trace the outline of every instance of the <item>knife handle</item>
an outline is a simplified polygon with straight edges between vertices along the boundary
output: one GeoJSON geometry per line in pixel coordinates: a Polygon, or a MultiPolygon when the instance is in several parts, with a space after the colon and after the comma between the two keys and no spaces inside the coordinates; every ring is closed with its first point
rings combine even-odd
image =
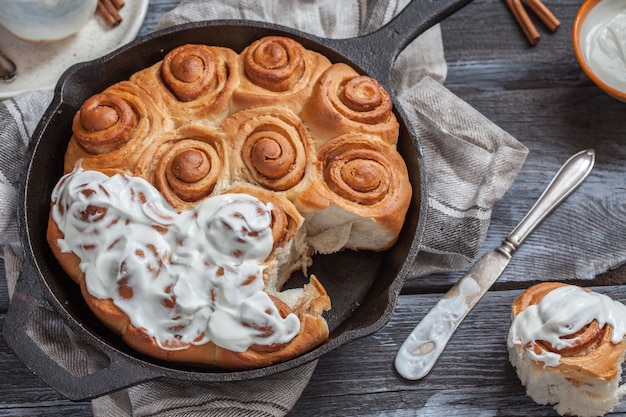
{"type": "Polygon", "coordinates": [[[412,331],[400,348],[395,359],[395,367],[399,374],[407,379],[414,380],[421,379],[431,370],[458,326],[473,307],[487,291],[505,268],[513,253],[542,220],[549,214],[582,183],[591,171],[595,162],[595,153],[592,148],[577,153],[567,160],[530,210],[496,250],[485,254],[470,269],[437,303],[412,331]]]}
{"type": "Polygon", "coordinates": [[[592,148],[578,152],[568,159],[556,174],[545,190],[525,216],[505,239],[505,244],[500,248],[507,251],[512,254],[534,229],[539,224],[565,199],[581,184],[591,171],[595,162],[595,152],[592,148]]]}
{"type": "Polygon", "coordinates": [[[400,348],[395,359],[395,367],[399,374],[405,378],[411,380],[421,379],[431,370],[458,326],[485,293],[510,260],[510,255],[504,255],[499,252],[491,251],[482,256],[462,278],[452,287],[445,294],[411,332],[400,348]],[[491,273],[487,273],[493,261],[498,263],[500,269],[495,276],[491,273]]]}

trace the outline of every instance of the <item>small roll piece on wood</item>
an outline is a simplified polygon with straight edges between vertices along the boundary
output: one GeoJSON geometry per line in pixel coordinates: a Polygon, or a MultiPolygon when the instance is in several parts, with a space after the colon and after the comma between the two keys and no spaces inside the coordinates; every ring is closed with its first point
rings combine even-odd
{"type": "Polygon", "coordinates": [[[557,282],[544,282],[532,286],[522,293],[512,304],[512,321],[508,341],[509,358],[529,396],[539,404],[555,404],[555,410],[561,415],[600,416],[610,412],[626,392],[625,386],[619,386],[621,379],[621,366],[625,359],[626,343],[624,332],[626,325],[626,306],[589,289],[557,282]]]}

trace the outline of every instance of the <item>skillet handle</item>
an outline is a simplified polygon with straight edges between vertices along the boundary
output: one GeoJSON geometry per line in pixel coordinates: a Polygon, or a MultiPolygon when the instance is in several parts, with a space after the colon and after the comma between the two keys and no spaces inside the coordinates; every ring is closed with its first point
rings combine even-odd
{"type": "Polygon", "coordinates": [[[3,336],[8,344],[22,362],[44,381],[66,398],[76,401],[90,399],[103,395],[152,379],[156,377],[148,367],[142,367],[127,360],[124,354],[118,351],[113,354],[107,354],[105,346],[94,337],[84,337],[85,331],[70,328],[44,297],[31,262],[26,260],[16,286],[3,328],[3,336]],[[71,342],[72,351],[64,351],[53,346],[60,339],[71,342]],[[41,325],[44,320],[47,326],[41,325]]]}
{"type": "Polygon", "coordinates": [[[345,56],[350,58],[368,74],[373,76],[386,87],[390,86],[392,68],[398,56],[405,47],[425,31],[471,2],[473,0],[412,0],[404,9],[385,25],[376,31],[369,34],[358,37],[346,39],[329,39],[324,41],[333,48],[338,50],[345,56]]]}

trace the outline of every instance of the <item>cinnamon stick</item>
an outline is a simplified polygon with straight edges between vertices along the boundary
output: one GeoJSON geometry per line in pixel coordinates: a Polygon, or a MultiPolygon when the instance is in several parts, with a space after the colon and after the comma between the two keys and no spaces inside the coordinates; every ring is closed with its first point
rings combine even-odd
{"type": "MultiPolygon", "coordinates": [[[[122,20],[118,7],[112,2],[115,0],[98,0],[97,10],[104,18],[109,25],[109,26],[114,27],[120,24],[122,20]]],[[[123,7],[123,1],[122,4],[123,7]]]]}
{"type": "Polygon", "coordinates": [[[536,45],[539,41],[541,37],[534,25],[530,19],[523,5],[520,0],[505,0],[505,2],[511,11],[514,17],[520,26],[524,34],[529,42],[532,46],[536,45]]]}
{"type": "Polygon", "coordinates": [[[560,26],[560,22],[554,15],[545,5],[541,0],[526,0],[527,5],[541,20],[548,28],[550,30],[553,32],[560,26]]]}

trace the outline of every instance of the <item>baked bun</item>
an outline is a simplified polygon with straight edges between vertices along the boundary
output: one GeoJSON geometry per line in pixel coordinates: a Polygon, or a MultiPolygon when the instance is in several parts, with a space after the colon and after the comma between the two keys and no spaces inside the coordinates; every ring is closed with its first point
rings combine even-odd
{"type": "Polygon", "coordinates": [[[341,63],[337,63],[328,68],[319,78],[313,88],[311,97],[306,103],[302,112],[302,118],[309,128],[319,148],[329,140],[341,134],[354,133],[363,133],[378,137],[389,144],[395,145],[398,138],[399,124],[392,110],[393,106],[389,93],[374,79],[368,76],[361,75],[348,65],[341,63]]]}
{"type": "Polygon", "coordinates": [[[84,169],[101,170],[111,168],[118,168],[133,171],[143,147],[157,138],[164,131],[172,126],[171,122],[145,91],[135,84],[127,81],[123,81],[112,86],[86,100],[74,117],[72,127],[73,134],[68,145],[65,157],[64,172],[69,173],[79,161],[84,169]]]}
{"type": "Polygon", "coordinates": [[[279,105],[287,107],[299,115],[305,102],[309,99],[313,85],[321,73],[331,65],[330,61],[324,56],[316,52],[306,49],[298,42],[290,38],[279,36],[267,36],[252,43],[240,53],[240,83],[233,95],[233,111],[237,111],[242,109],[263,106],[279,105]]]}
{"type": "Polygon", "coordinates": [[[231,49],[199,44],[182,45],[164,53],[164,59],[89,98],[75,115],[72,135],[65,156],[65,174],[53,191],[47,235],[52,252],[70,278],[80,285],[82,296],[94,315],[138,352],[159,359],[226,369],[243,369],[263,366],[298,356],[326,341],[330,333],[324,315],[332,303],[319,279],[307,273],[314,253],[326,254],[343,250],[386,250],[398,239],[412,196],[406,165],[396,149],[398,125],[390,109],[390,97],[373,79],[355,77],[356,72],[343,64],[336,72],[328,59],[289,38],[272,36],[257,40],[238,54],[231,49]],[[321,79],[340,88],[351,88],[350,99],[370,95],[381,102],[382,111],[361,108],[362,115],[341,123],[336,115],[323,109],[312,125],[302,119],[303,108],[316,111],[310,100],[318,100],[321,79]],[[285,289],[293,273],[302,273],[309,281],[299,288],[285,289]],[[331,80],[337,74],[339,85],[331,80]]]}
{"type": "Polygon", "coordinates": [[[225,137],[222,132],[202,125],[189,124],[162,134],[158,139],[145,146],[137,162],[134,174],[145,179],[156,187],[163,195],[169,204],[179,210],[188,210],[192,208],[205,198],[219,194],[230,185],[229,155],[225,137]]]}
{"type": "Polygon", "coordinates": [[[239,83],[239,66],[237,54],[232,49],[203,45],[187,44],[176,48],[167,53],[163,60],[144,70],[131,75],[130,81],[144,88],[160,108],[166,109],[172,121],[178,126],[188,123],[202,123],[216,128],[229,114],[232,93],[239,83]]]}
{"type": "Polygon", "coordinates": [[[273,106],[242,110],[230,116],[222,125],[222,129],[228,140],[231,157],[231,174],[234,180],[240,180],[255,184],[273,192],[287,192],[290,196],[298,190],[299,186],[314,169],[315,153],[314,143],[306,126],[298,116],[288,108],[279,106],[273,106]]]}
{"type": "Polygon", "coordinates": [[[316,175],[312,179],[296,196],[295,203],[306,219],[307,233],[311,244],[317,252],[327,254],[344,249],[380,251],[391,247],[396,241],[403,224],[410,201],[412,189],[404,161],[396,151],[395,147],[369,135],[354,133],[339,136],[326,143],[317,153],[316,175]]]}
{"type": "Polygon", "coordinates": [[[604,295],[579,287],[556,282],[547,282],[532,286],[519,296],[512,305],[512,323],[508,338],[508,345],[510,360],[529,396],[539,404],[555,404],[555,410],[561,415],[590,416],[601,416],[611,411],[626,392],[626,385],[620,386],[621,368],[626,350],[626,306],[604,295]]]}

